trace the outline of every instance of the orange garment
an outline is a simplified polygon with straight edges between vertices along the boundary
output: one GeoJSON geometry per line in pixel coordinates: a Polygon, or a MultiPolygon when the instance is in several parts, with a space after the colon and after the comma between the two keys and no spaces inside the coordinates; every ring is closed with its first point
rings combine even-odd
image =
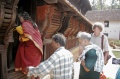
{"type": "Polygon", "coordinates": [[[20,34],[19,39],[20,41],[24,42],[30,40],[28,38],[24,36],[23,30],[21,26],[17,26],[16,29],[19,34],[20,34]]]}

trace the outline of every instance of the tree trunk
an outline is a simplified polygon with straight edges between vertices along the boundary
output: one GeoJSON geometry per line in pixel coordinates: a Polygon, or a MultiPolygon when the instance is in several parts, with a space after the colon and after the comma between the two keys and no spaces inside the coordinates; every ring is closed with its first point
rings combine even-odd
{"type": "Polygon", "coordinates": [[[103,7],[102,0],[99,0],[100,4],[100,8],[102,11],[103,7]]]}

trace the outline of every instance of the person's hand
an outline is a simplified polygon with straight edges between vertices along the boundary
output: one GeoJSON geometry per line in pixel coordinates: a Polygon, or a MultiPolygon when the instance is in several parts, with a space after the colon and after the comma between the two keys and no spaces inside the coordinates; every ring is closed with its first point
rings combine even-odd
{"type": "Polygon", "coordinates": [[[80,61],[77,59],[80,57],[77,57],[76,62],[80,61]]]}
{"type": "Polygon", "coordinates": [[[76,59],[76,63],[77,62],[80,60],[76,59]]]}
{"type": "Polygon", "coordinates": [[[33,75],[29,78],[32,79],[40,79],[40,77],[39,76],[35,77],[33,75]]]}
{"type": "Polygon", "coordinates": [[[105,66],[108,62],[106,59],[104,62],[104,64],[105,66]]]}
{"type": "MultiPolygon", "coordinates": [[[[35,68],[31,66],[28,67],[24,70],[27,72],[27,76],[31,78],[32,76],[28,73],[30,73],[30,69],[35,68]]],[[[33,79],[34,79],[34,78],[33,77],[33,79]]]]}
{"type": "Polygon", "coordinates": [[[32,79],[36,79],[33,75],[29,78],[32,79]]]}
{"type": "Polygon", "coordinates": [[[86,72],[89,72],[91,70],[89,69],[85,66],[85,62],[86,61],[82,60],[81,63],[86,72]]]}
{"type": "Polygon", "coordinates": [[[85,66],[85,61],[83,59],[81,62],[82,66],[85,66]]]}
{"type": "MultiPolygon", "coordinates": [[[[31,79],[40,79],[40,77],[39,76],[35,77],[34,75],[30,76],[30,75],[26,75],[31,79]]],[[[34,68],[33,66],[30,66],[26,68],[26,72],[29,74],[30,70],[34,68]]]]}
{"type": "Polygon", "coordinates": [[[26,74],[27,73],[29,72],[29,68],[27,67],[25,70],[26,74]]]}
{"type": "Polygon", "coordinates": [[[108,63],[107,58],[104,58],[104,65],[106,65],[108,63]]]}

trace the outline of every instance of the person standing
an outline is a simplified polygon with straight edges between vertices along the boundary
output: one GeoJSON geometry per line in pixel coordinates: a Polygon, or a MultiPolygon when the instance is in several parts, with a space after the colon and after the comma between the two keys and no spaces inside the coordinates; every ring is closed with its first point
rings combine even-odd
{"type": "Polygon", "coordinates": [[[52,74],[53,72],[53,79],[72,79],[72,75],[73,61],[73,56],[71,52],[66,49],[64,48],[66,47],[64,47],[66,43],[66,39],[64,35],[59,33],[52,36],[52,46],[55,50],[55,52],[45,61],[40,64],[36,67],[31,67],[33,68],[29,67],[28,74],[28,76],[34,78],[32,77],[36,77],[40,75],[45,75],[51,72],[52,74]]]}
{"type": "Polygon", "coordinates": [[[109,59],[110,59],[109,50],[109,44],[107,36],[102,33],[103,29],[104,29],[104,25],[103,24],[99,22],[95,22],[92,27],[92,28],[94,32],[92,35],[91,40],[92,43],[97,45],[98,46],[103,50],[104,56],[104,64],[106,65],[107,64],[109,59]]]}
{"type": "Polygon", "coordinates": [[[104,64],[104,60],[103,53],[101,49],[101,48],[94,44],[93,44],[90,42],[91,36],[89,33],[83,32],[79,32],[77,35],[78,40],[79,44],[83,47],[84,50],[83,50],[81,55],[79,56],[78,60],[81,61],[80,68],[80,70],[79,79],[100,79],[100,72],[102,72],[104,64]]]}
{"type": "Polygon", "coordinates": [[[18,15],[19,18],[21,23],[22,23],[21,25],[15,28],[19,34],[19,41],[20,41],[17,52],[15,60],[15,71],[19,71],[19,70],[23,72],[25,74],[27,74],[26,68],[29,66],[34,66],[34,67],[38,65],[40,63],[42,56],[43,50],[42,48],[43,46],[41,38],[41,35],[38,29],[37,28],[37,27],[33,22],[31,18],[27,12],[20,12],[18,15]]]}

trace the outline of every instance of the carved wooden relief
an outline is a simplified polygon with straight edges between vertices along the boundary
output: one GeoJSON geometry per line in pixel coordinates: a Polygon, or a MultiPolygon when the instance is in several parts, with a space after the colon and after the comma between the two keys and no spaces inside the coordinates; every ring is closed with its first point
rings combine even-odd
{"type": "Polygon", "coordinates": [[[69,16],[65,13],[64,12],[61,20],[61,27],[59,31],[59,32],[64,34],[64,33],[67,29],[69,25],[70,16],[69,16]]]}
{"type": "Polygon", "coordinates": [[[68,27],[65,31],[64,33],[66,37],[67,37],[76,36],[74,35],[78,32],[79,24],[79,20],[73,17],[70,17],[69,24],[68,22],[68,27]]]}
{"type": "Polygon", "coordinates": [[[72,36],[76,36],[76,32],[77,34],[79,30],[79,23],[80,23],[78,19],[74,18],[74,24],[73,28],[74,30],[72,34],[70,35],[72,36]]]}
{"type": "Polygon", "coordinates": [[[45,39],[50,38],[51,38],[51,36],[61,28],[61,13],[59,12],[58,11],[56,7],[54,6],[49,5],[45,5],[43,6],[37,6],[37,13],[36,11],[37,15],[37,24],[38,24],[43,36],[45,39]]]}
{"type": "Polygon", "coordinates": [[[81,32],[85,31],[85,25],[82,23],[80,23],[80,27],[79,31],[83,31],[81,32]]]}
{"type": "Polygon", "coordinates": [[[72,31],[73,25],[73,17],[70,17],[69,24],[68,22],[68,27],[64,33],[65,36],[68,37],[69,37],[73,30],[72,31]]]}
{"type": "Polygon", "coordinates": [[[0,21],[1,19],[0,24],[0,38],[2,38],[0,41],[1,43],[6,45],[6,47],[8,43],[8,39],[10,35],[10,33],[9,33],[11,28],[13,27],[11,26],[14,26],[16,16],[16,12],[17,4],[19,0],[13,0],[15,1],[11,0],[7,0],[9,1],[5,1],[1,2],[1,3],[0,7],[1,5],[0,9],[1,13],[0,11],[0,21]]]}

